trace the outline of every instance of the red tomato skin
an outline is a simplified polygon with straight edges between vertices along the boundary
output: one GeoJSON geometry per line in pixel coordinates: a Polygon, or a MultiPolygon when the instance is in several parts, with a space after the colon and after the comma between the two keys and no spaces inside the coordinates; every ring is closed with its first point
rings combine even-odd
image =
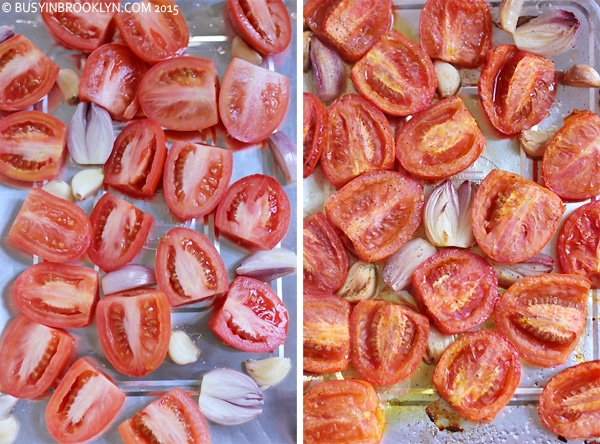
{"type": "Polygon", "coordinates": [[[91,240],[91,225],[85,212],[74,203],[55,196],[39,188],[31,188],[11,227],[8,235],[11,242],[22,250],[51,262],[68,262],[81,258],[87,250],[91,240]]]}
{"type": "Polygon", "coordinates": [[[544,57],[519,50],[516,46],[508,45],[498,45],[490,50],[483,65],[478,83],[479,96],[485,112],[494,128],[504,135],[512,136],[530,128],[541,121],[546,115],[549,109],[554,102],[557,86],[557,82],[552,61],[544,57]]]}
{"type": "MultiPolygon", "coordinates": [[[[53,438],[62,443],[76,443],[85,442],[99,436],[108,428],[123,406],[126,396],[112,380],[100,370],[99,366],[89,358],[85,357],[79,359],[70,367],[53,393],[46,407],[45,418],[49,433],[53,438]],[[85,412],[77,412],[82,416],[81,423],[74,424],[69,419],[69,410],[77,403],[77,399],[85,386],[90,380],[95,381],[95,389],[93,393],[97,398],[85,412]]],[[[82,401],[78,403],[83,406],[82,401]]]]}
{"type": "Polygon", "coordinates": [[[362,58],[378,41],[384,33],[390,29],[393,18],[392,2],[388,0],[363,0],[351,2],[346,2],[339,0],[308,0],[304,6],[303,10],[306,23],[311,30],[321,39],[325,41],[335,48],[346,61],[355,62],[362,58]]]}
{"type": "Polygon", "coordinates": [[[327,126],[327,111],[325,107],[318,97],[314,94],[309,92],[303,92],[303,177],[307,178],[313,171],[320,159],[325,141],[326,134],[325,130],[327,126]]]}
{"type": "Polygon", "coordinates": [[[223,297],[218,298],[209,318],[208,324],[213,333],[226,344],[239,350],[255,353],[264,353],[272,351],[284,342],[287,335],[289,320],[288,312],[284,304],[279,297],[269,285],[254,278],[237,276],[231,284],[227,294],[223,297]],[[253,324],[251,330],[247,331],[248,324],[253,324]]]}
{"type": "Polygon", "coordinates": [[[290,225],[290,214],[291,208],[289,199],[282,186],[273,177],[261,174],[254,174],[240,178],[230,186],[219,203],[215,215],[215,227],[218,234],[249,250],[269,250],[273,248],[283,239],[290,225]]]}
{"type": "Polygon", "coordinates": [[[430,104],[434,96],[437,85],[437,80],[432,61],[420,46],[410,39],[392,28],[373,46],[365,56],[352,67],[350,77],[354,85],[361,95],[374,104],[385,113],[394,116],[408,116],[424,109],[430,104]]]}
{"type": "Polygon", "coordinates": [[[161,179],[165,160],[167,155],[166,138],[164,132],[159,124],[149,119],[140,119],[126,125],[116,138],[111,154],[104,165],[105,183],[110,186],[132,197],[139,198],[149,197],[153,195],[161,179]]]}
{"type": "Polygon", "coordinates": [[[550,379],[546,384],[539,399],[538,413],[542,423],[549,431],[567,439],[584,439],[600,435],[600,416],[597,409],[593,408],[594,402],[596,398],[595,394],[600,384],[600,360],[595,360],[580,363],[562,370],[550,379]]]}
{"type": "Polygon", "coordinates": [[[58,75],[60,67],[55,63],[22,34],[17,34],[0,43],[0,57],[3,61],[0,71],[0,111],[19,111],[35,104],[50,92],[58,75]]]}
{"type": "Polygon", "coordinates": [[[18,180],[31,182],[49,180],[56,178],[65,160],[65,149],[67,138],[67,128],[65,124],[51,115],[37,111],[20,111],[8,115],[0,120],[0,135],[2,135],[2,144],[0,148],[0,172],[8,177],[18,180]]]}
{"type": "Polygon", "coordinates": [[[133,416],[118,426],[119,433],[126,444],[135,444],[155,441],[159,441],[157,433],[152,432],[154,428],[160,437],[162,433],[190,442],[201,444],[210,444],[210,437],[208,424],[197,403],[182,389],[175,387],[160,397],[156,399],[149,405],[136,412],[133,416]]]}
{"type": "Polygon", "coordinates": [[[257,51],[263,54],[270,55],[283,52],[290,45],[292,34],[291,19],[282,0],[259,0],[252,2],[241,0],[227,0],[228,13],[235,31],[251,46],[257,51]]]}
{"type": "Polygon", "coordinates": [[[104,271],[114,270],[130,262],[140,251],[154,222],[153,216],[140,210],[130,203],[109,192],[101,197],[92,210],[90,215],[92,240],[87,251],[89,259],[104,271]],[[104,233],[107,229],[110,236],[107,240],[104,233]],[[114,233],[116,229],[120,233],[114,233]],[[133,216],[135,220],[130,220],[133,216]]]}
{"type": "Polygon", "coordinates": [[[87,267],[65,264],[60,264],[44,261],[31,266],[21,273],[14,283],[13,292],[14,300],[19,310],[31,320],[50,327],[59,328],[75,328],[84,327],[91,324],[97,301],[99,297],[99,277],[96,271],[87,267]],[[59,299],[64,305],[53,305],[54,298],[59,299]],[[51,299],[46,300],[46,296],[51,299]],[[71,305],[66,305],[67,301],[71,305]]]}
{"type": "Polygon", "coordinates": [[[492,44],[493,25],[489,5],[483,0],[474,0],[466,3],[460,0],[427,0],[421,10],[419,26],[419,40],[421,44],[432,59],[439,59],[462,67],[475,68],[483,63],[486,55],[492,44]],[[453,26],[448,26],[449,22],[453,26]]]}
{"type": "Polygon", "coordinates": [[[233,155],[231,151],[226,149],[215,147],[200,143],[189,143],[175,140],[168,152],[164,167],[163,182],[163,191],[165,200],[170,210],[178,217],[185,220],[193,218],[200,218],[212,212],[217,206],[227,191],[233,171],[233,155]],[[186,177],[186,171],[190,177],[186,177]]]}
{"type": "Polygon", "coordinates": [[[98,303],[96,311],[96,322],[101,346],[109,362],[122,374],[133,377],[145,376],[158,368],[167,355],[171,331],[170,306],[167,297],[162,291],[151,288],[144,288],[116,293],[103,297],[98,303]],[[133,330],[139,333],[139,337],[128,337],[133,330]]]}
{"type": "Polygon", "coordinates": [[[289,105],[290,95],[290,81],[287,76],[258,66],[239,58],[234,57],[230,62],[223,77],[219,94],[218,108],[221,121],[227,130],[230,136],[239,141],[251,144],[263,141],[277,129],[284,119],[289,105]]]}
{"type": "Polygon", "coordinates": [[[168,231],[160,240],[157,248],[155,265],[158,284],[159,288],[165,292],[171,306],[178,306],[201,301],[226,292],[228,288],[228,277],[226,268],[223,260],[213,244],[204,234],[188,228],[177,227],[168,231]],[[177,268],[179,254],[191,267],[192,260],[196,260],[193,276],[186,275],[183,270],[177,268]]]}
{"type": "Polygon", "coordinates": [[[3,363],[0,367],[0,384],[3,392],[19,398],[37,400],[49,395],[49,389],[53,387],[71,357],[71,353],[75,343],[74,338],[65,331],[45,326],[31,320],[24,315],[20,315],[10,322],[3,332],[0,342],[0,357],[3,363]],[[33,353],[39,352],[39,342],[46,340],[46,345],[43,356],[38,356],[39,360],[35,369],[24,369],[22,365],[24,360],[32,358],[33,353]],[[22,374],[26,371],[30,372],[26,374],[22,374]]]}

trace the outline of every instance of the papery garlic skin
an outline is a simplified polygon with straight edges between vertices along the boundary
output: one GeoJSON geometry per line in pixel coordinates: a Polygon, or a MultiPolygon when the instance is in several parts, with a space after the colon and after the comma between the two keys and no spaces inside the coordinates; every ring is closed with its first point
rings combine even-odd
{"type": "Polygon", "coordinates": [[[514,32],[517,26],[519,17],[520,17],[524,2],[524,0],[502,0],[500,6],[500,24],[501,28],[510,33],[514,32]]]}
{"type": "Polygon", "coordinates": [[[341,297],[351,302],[357,302],[363,299],[369,299],[375,296],[377,289],[377,272],[374,264],[362,261],[357,261],[349,269],[344,283],[341,288],[337,290],[336,294],[341,297]]]}
{"type": "Polygon", "coordinates": [[[72,193],[75,200],[80,201],[86,199],[86,198],[96,194],[102,187],[104,182],[104,172],[100,169],[85,169],[76,173],[71,182],[72,193]]]}
{"type": "Polygon", "coordinates": [[[456,94],[461,84],[461,77],[459,71],[450,63],[440,60],[434,60],[434,69],[436,74],[438,87],[437,88],[440,97],[445,98],[456,94]]]}
{"type": "Polygon", "coordinates": [[[547,57],[551,57],[559,55],[572,48],[575,40],[577,30],[580,26],[580,22],[572,12],[562,10],[552,9],[544,12],[523,25],[517,27],[513,34],[515,45],[520,49],[539,55],[547,57]]]}
{"type": "Polygon", "coordinates": [[[382,271],[382,278],[388,287],[395,291],[405,290],[411,282],[411,276],[418,266],[427,259],[437,253],[437,249],[430,243],[426,240],[421,238],[414,238],[405,243],[399,250],[387,258],[382,271]]]}
{"type": "Polygon", "coordinates": [[[290,358],[282,357],[271,357],[263,359],[255,360],[251,359],[244,361],[245,369],[255,382],[260,386],[261,390],[265,390],[270,387],[278,384],[286,377],[291,369],[291,362],[290,358]]]}
{"type": "Polygon", "coordinates": [[[169,356],[173,362],[179,365],[184,365],[196,362],[198,359],[201,353],[200,349],[196,346],[189,336],[183,330],[173,330],[171,333],[168,351],[169,356]]]}

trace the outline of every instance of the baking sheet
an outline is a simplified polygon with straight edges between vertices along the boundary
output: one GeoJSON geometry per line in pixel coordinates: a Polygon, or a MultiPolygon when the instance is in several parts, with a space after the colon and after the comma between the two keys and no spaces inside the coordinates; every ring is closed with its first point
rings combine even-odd
{"type": "MultiPolygon", "coordinates": [[[[162,393],[176,386],[189,390],[196,401],[202,374],[211,369],[225,367],[243,371],[242,362],[247,359],[257,359],[271,355],[289,357],[292,361],[292,370],[280,384],[264,391],[265,404],[262,415],[255,420],[238,426],[225,426],[209,423],[212,442],[219,443],[296,442],[297,428],[297,346],[296,273],[271,283],[285,303],[290,315],[289,332],[285,343],[271,354],[255,354],[242,352],[221,344],[207,326],[209,309],[198,305],[172,309],[172,329],[182,329],[190,335],[202,352],[197,363],[179,367],[168,358],[157,370],[143,378],[129,378],[118,373],[105,358],[98,341],[95,326],[70,331],[79,339],[78,355],[94,357],[127,395],[123,408],[107,432],[92,442],[97,443],[122,443],[116,427],[162,393]]],[[[210,0],[198,1],[175,0],[188,23],[191,38],[188,54],[212,59],[216,64],[221,80],[231,56],[231,42],[234,34],[225,10],[225,1],[210,0]]],[[[7,237],[12,222],[27,194],[29,188],[2,178],[0,184],[0,331],[18,313],[11,301],[12,286],[17,276],[33,263],[31,257],[10,247],[7,237]]],[[[161,194],[158,190],[156,195],[144,201],[124,197],[155,217],[155,224],[143,249],[133,262],[153,265],[155,247],[162,234],[174,226],[185,225],[201,231],[212,239],[223,257],[231,280],[235,275],[235,268],[247,253],[225,240],[215,239],[212,230],[212,217],[183,223],[174,220],[165,205],[161,194]]],[[[0,10],[0,25],[11,25],[15,32],[23,33],[62,67],[80,68],[81,57],[77,52],[66,49],[55,42],[46,29],[37,9],[25,7],[30,1],[6,2],[13,7],[0,10]]],[[[284,1],[292,17],[293,37],[290,46],[284,53],[265,59],[263,66],[287,75],[291,81],[290,107],[281,128],[296,142],[297,129],[296,94],[296,1],[284,1]]],[[[276,167],[269,150],[261,145],[231,147],[218,135],[215,141],[207,140],[218,146],[235,148],[232,183],[240,177],[254,173],[272,174],[284,183],[281,173],[276,167]]],[[[36,443],[55,443],[47,431],[44,419],[46,401],[30,401],[20,400],[13,411],[21,422],[17,442],[36,443]]],[[[75,108],[60,101],[60,92],[55,90],[34,108],[46,111],[67,122],[75,108]]],[[[292,205],[291,225],[280,246],[297,251],[296,184],[284,185],[292,205]]],[[[69,161],[58,177],[69,182],[80,167],[69,161]]],[[[101,193],[80,203],[88,214],[101,193]]]]}
{"type": "MultiPolygon", "coordinates": [[[[466,421],[448,407],[439,397],[432,383],[433,366],[422,363],[411,378],[396,385],[378,391],[386,403],[387,424],[382,441],[387,444],[400,442],[425,443],[481,443],[485,442],[528,443],[559,442],[559,438],[544,428],[537,415],[537,400],[546,382],[562,369],[584,361],[600,359],[600,335],[598,326],[599,304],[599,291],[592,291],[588,303],[588,318],[585,332],[576,348],[564,365],[546,369],[532,366],[522,361],[523,367],[521,382],[512,400],[490,424],[480,424],[466,421]],[[434,421],[427,415],[427,410],[433,413],[434,421]]],[[[540,181],[541,175],[541,162],[530,159],[521,151],[517,140],[501,138],[492,129],[478,100],[477,85],[479,70],[461,70],[462,84],[459,94],[476,118],[487,139],[487,146],[481,158],[468,169],[456,176],[457,179],[480,181],[495,167],[517,173],[527,178],[540,181]]],[[[576,63],[588,64],[600,71],[600,3],[596,0],[559,0],[555,1],[525,1],[522,15],[537,15],[549,9],[563,9],[573,12],[581,22],[573,48],[561,55],[553,58],[557,70],[565,71],[576,63]]],[[[588,109],[598,114],[599,88],[574,88],[560,85],[548,117],[538,125],[540,129],[560,127],[563,119],[575,109],[588,109]]],[[[420,11],[425,1],[394,0],[394,27],[417,42],[420,11]]],[[[493,44],[513,43],[512,37],[495,25],[493,44]]],[[[489,2],[494,23],[499,23],[499,2],[489,2]]],[[[543,251],[555,257],[556,237],[543,251]]],[[[567,204],[565,217],[583,203],[567,204]]],[[[304,75],[304,89],[311,89],[311,75],[304,75]]],[[[569,440],[568,443],[587,442],[582,440],[569,440]]],[[[343,377],[356,376],[347,372],[343,377]]]]}

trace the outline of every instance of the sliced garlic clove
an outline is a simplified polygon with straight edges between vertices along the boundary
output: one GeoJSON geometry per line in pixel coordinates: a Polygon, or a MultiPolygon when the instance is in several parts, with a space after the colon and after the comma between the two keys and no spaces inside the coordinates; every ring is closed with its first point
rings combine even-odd
{"type": "Polygon", "coordinates": [[[532,128],[532,129],[522,131],[519,135],[520,146],[526,154],[535,159],[541,159],[548,144],[556,132],[556,128],[552,128],[548,130],[540,130],[532,128]]]}
{"type": "Polygon", "coordinates": [[[434,67],[437,79],[439,95],[443,98],[455,95],[460,87],[461,79],[459,71],[450,63],[440,60],[434,60],[434,67]]]}
{"type": "Polygon", "coordinates": [[[524,0],[502,0],[500,6],[500,24],[501,28],[510,33],[514,32],[517,26],[519,18],[520,17],[524,2],[524,0]]]}
{"type": "Polygon", "coordinates": [[[375,264],[361,261],[357,261],[352,265],[348,271],[346,279],[341,288],[337,291],[337,295],[351,302],[357,302],[363,299],[374,298],[377,288],[377,276],[375,264]]]}
{"type": "Polygon", "coordinates": [[[101,189],[104,182],[104,174],[102,169],[85,169],[76,173],[71,182],[71,187],[75,200],[80,201],[97,193],[101,189]]]}
{"type": "Polygon", "coordinates": [[[11,415],[5,417],[0,419],[0,444],[11,444],[15,442],[17,438],[19,430],[19,422],[15,416],[11,414],[11,415]]]}
{"type": "Polygon", "coordinates": [[[569,86],[585,88],[591,88],[600,87],[600,75],[594,68],[589,65],[583,64],[576,64],[570,68],[562,78],[562,83],[569,86]]]}
{"type": "Polygon", "coordinates": [[[171,331],[171,333],[168,351],[169,356],[173,362],[179,365],[186,365],[197,361],[201,353],[199,348],[195,345],[191,339],[184,331],[178,330],[171,331]]]}
{"type": "Polygon", "coordinates": [[[244,361],[245,368],[248,373],[260,387],[263,390],[275,385],[282,381],[287,375],[291,369],[291,362],[290,358],[280,357],[271,357],[266,359],[255,360],[251,359],[244,361]]]}
{"type": "Polygon", "coordinates": [[[263,60],[261,55],[255,50],[251,47],[240,37],[237,34],[232,41],[232,50],[231,48],[232,57],[240,58],[249,62],[256,65],[261,66],[263,60]]]}
{"type": "Polygon", "coordinates": [[[42,189],[57,197],[73,202],[74,198],[72,191],[71,185],[66,182],[62,180],[56,179],[52,179],[42,186],[42,189]]]}
{"type": "Polygon", "coordinates": [[[556,56],[565,52],[573,46],[576,36],[576,32],[580,25],[579,21],[573,13],[565,10],[555,9],[548,10],[524,24],[517,27],[513,34],[515,44],[519,49],[547,57],[551,57],[556,56]]]}
{"type": "Polygon", "coordinates": [[[66,102],[71,105],[75,105],[79,101],[78,90],[79,90],[80,76],[75,70],[68,68],[60,69],[57,77],[56,82],[66,102]]]}

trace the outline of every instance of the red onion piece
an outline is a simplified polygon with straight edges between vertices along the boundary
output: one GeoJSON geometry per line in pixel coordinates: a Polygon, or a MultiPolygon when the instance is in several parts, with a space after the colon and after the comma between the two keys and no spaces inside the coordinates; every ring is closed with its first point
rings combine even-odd
{"type": "Polygon", "coordinates": [[[103,293],[106,295],[132,289],[137,288],[155,285],[156,281],[155,273],[153,268],[142,264],[129,264],[110,272],[102,277],[101,282],[103,293]]]}
{"type": "Polygon", "coordinates": [[[281,131],[277,131],[268,138],[267,142],[275,161],[283,173],[286,183],[289,184],[297,181],[297,154],[296,145],[287,134],[281,131]]]}
{"type": "Polygon", "coordinates": [[[0,43],[4,42],[6,40],[15,35],[15,34],[12,28],[6,25],[2,25],[1,27],[0,25],[0,43]]]}
{"type": "Polygon", "coordinates": [[[413,272],[420,264],[433,255],[437,253],[437,249],[426,240],[421,238],[414,238],[409,241],[387,259],[382,271],[382,278],[387,285],[393,290],[398,291],[405,289],[409,286],[413,272]]]}
{"type": "Polygon", "coordinates": [[[345,66],[341,56],[333,49],[322,42],[313,34],[310,41],[310,59],[316,85],[316,92],[319,98],[325,102],[329,102],[339,97],[344,88],[346,79],[345,66]]]}
{"type": "Polygon", "coordinates": [[[236,270],[237,274],[254,278],[266,282],[288,275],[296,271],[296,254],[292,251],[282,248],[275,248],[268,251],[255,251],[244,258],[236,270]]]}
{"type": "Polygon", "coordinates": [[[494,269],[498,278],[499,285],[503,287],[508,287],[523,277],[543,274],[552,272],[554,267],[554,259],[550,256],[544,253],[540,253],[525,261],[514,264],[505,264],[489,259],[488,260],[494,269]]]}

